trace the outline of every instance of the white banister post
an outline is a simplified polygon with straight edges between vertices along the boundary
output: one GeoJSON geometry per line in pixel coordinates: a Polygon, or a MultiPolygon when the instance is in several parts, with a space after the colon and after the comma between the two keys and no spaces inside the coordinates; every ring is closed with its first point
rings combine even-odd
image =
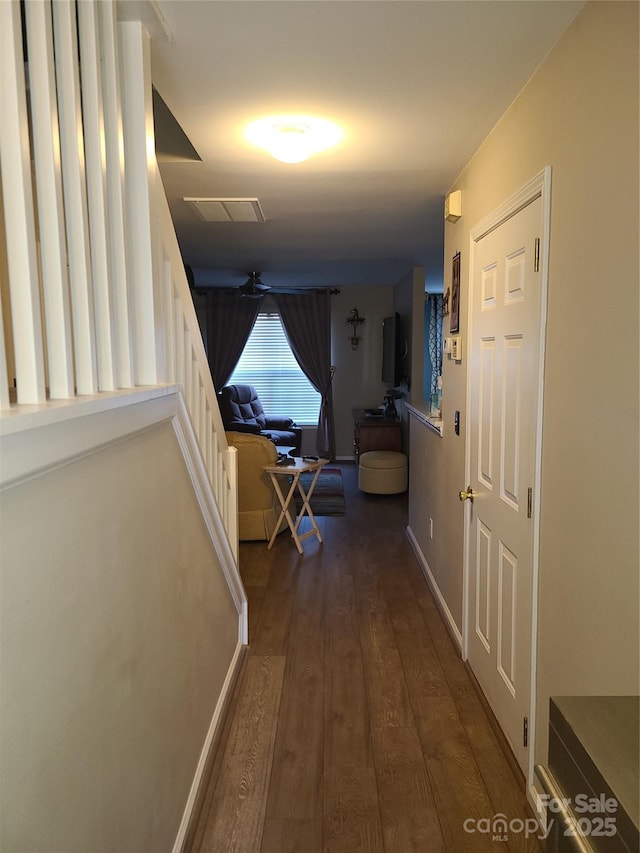
{"type": "Polygon", "coordinates": [[[109,244],[113,309],[113,330],[116,370],[116,383],[119,388],[133,387],[133,372],[131,348],[131,329],[129,319],[128,274],[126,252],[126,230],[124,214],[124,147],[120,92],[120,80],[118,59],[117,28],[115,3],[100,2],[98,6],[99,26],[102,55],[102,75],[106,162],[107,170],[107,195],[109,230],[109,244]]]}
{"type": "Polygon", "coordinates": [[[125,154],[127,235],[130,266],[130,306],[134,330],[134,378],[137,385],[155,384],[157,380],[155,326],[154,283],[157,263],[156,230],[151,207],[156,176],[156,166],[154,144],[149,37],[139,21],[127,21],[118,23],[121,65],[120,70],[125,154]]]}
{"type": "Polygon", "coordinates": [[[49,395],[51,399],[67,399],[74,396],[73,356],[64,216],[58,116],[55,83],[53,32],[50,3],[45,0],[34,0],[25,5],[29,59],[30,96],[41,252],[42,278],[49,381],[49,395]]]}
{"type": "Polygon", "coordinates": [[[31,174],[20,4],[14,1],[0,3],[0,129],[0,159],[2,163],[2,182],[14,339],[14,345],[19,403],[36,403],[44,401],[46,397],[38,272],[31,174]]]}
{"type": "Polygon", "coordinates": [[[82,73],[82,108],[85,145],[87,192],[89,220],[97,361],[99,391],[115,390],[112,335],[109,257],[107,239],[108,228],[106,205],[106,159],[105,155],[100,50],[96,4],[91,0],[85,0],[77,5],[81,69],[82,73]]]}
{"type": "Polygon", "coordinates": [[[77,394],[94,394],[97,389],[97,374],[92,290],[91,286],[89,237],[86,192],[85,167],[76,25],[75,4],[64,2],[56,2],[52,4],[53,14],[56,74],[61,146],[62,167],[72,311],[77,394]]]}

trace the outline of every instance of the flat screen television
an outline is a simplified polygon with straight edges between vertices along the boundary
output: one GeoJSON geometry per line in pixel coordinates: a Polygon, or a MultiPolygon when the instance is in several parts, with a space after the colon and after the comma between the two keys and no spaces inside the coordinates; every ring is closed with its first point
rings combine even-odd
{"type": "Polygon", "coordinates": [[[403,378],[402,365],[403,357],[402,353],[403,347],[403,341],[400,314],[396,313],[383,319],[382,354],[382,380],[389,388],[394,388],[400,385],[403,378]]]}

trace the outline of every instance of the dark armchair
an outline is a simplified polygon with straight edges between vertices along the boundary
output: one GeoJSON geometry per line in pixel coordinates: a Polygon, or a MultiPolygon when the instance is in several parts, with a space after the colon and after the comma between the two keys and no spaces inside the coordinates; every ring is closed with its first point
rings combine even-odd
{"type": "Polygon", "coordinates": [[[294,447],[294,455],[300,456],[302,432],[301,428],[296,426],[292,419],[287,417],[266,415],[255,388],[251,385],[241,384],[225,386],[221,391],[219,397],[221,414],[225,430],[255,434],[263,436],[273,441],[275,445],[294,447]]]}

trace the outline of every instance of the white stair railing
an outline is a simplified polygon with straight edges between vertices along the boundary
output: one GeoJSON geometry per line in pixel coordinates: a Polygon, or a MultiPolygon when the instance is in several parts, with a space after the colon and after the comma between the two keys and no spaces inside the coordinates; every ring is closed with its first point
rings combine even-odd
{"type": "Polygon", "coordinates": [[[140,21],[116,21],[116,3],[109,0],[30,0],[21,7],[19,0],[0,1],[0,156],[3,202],[0,215],[0,417],[15,416],[65,401],[70,405],[92,396],[140,387],[173,384],[181,386],[203,461],[234,555],[238,557],[236,449],[228,447],[184,268],[152,146],[153,125],[149,38],[140,21]],[[23,27],[26,34],[26,57],[23,51],[23,27]]]}
{"type": "Polygon", "coordinates": [[[162,327],[165,332],[162,340],[165,377],[167,382],[180,384],[184,390],[184,395],[211,487],[222,516],[237,560],[238,527],[237,494],[237,449],[228,445],[193,303],[190,293],[166,197],[162,191],[158,203],[161,262],[160,280],[162,293],[160,301],[164,316],[162,327]]]}

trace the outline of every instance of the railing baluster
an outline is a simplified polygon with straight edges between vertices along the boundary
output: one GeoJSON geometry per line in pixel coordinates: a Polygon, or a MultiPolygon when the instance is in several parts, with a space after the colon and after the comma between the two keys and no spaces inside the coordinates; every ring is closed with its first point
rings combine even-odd
{"type": "Polygon", "coordinates": [[[224,497],[225,493],[224,482],[225,481],[224,470],[225,459],[222,453],[218,453],[218,457],[216,460],[216,484],[215,492],[216,500],[220,506],[221,513],[224,509],[224,497]]]}
{"type": "Polygon", "coordinates": [[[136,385],[153,385],[157,380],[155,328],[154,281],[157,274],[154,249],[156,233],[152,219],[153,184],[156,179],[155,158],[148,141],[153,138],[153,122],[148,35],[138,21],[120,22],[118,27],[121,65],[121,96],[123,113],[126,184],[125,189],[128,248],[127,254],[130,263],[134,352],[134,380],[136,385]]]}
{"type": "Polygon", "coordinates": [[[4,409],[10,407],[10,399],[7,368],[7,355],[4,328],[2,304],[2,300],[0,298],[0,409],[4,409]]]}
{"type": "Polygon", "coordinates": [[[100,2],[98,6],[99,27],[102,58],[102,76],[109,232],[109,245],[111,276],[111,289],[113,304],[113,342],[115,354],[116,385],[120,388],[129,388],[133,386],[133,372],[130,336],[131,332],[130,320],[124,210],[124,150],[117,43],[117,26],[115,16],[116,4],[100,2]]]}
{"type": "Polygon", "coordinates": [[[20,7],[17,2],[0,3],[0,75],[2,79],[0,110],[0,143],[5,224],[11,297],[12,322],[14,331],[14,350],[18,390],[18,401],[22,403],[37,403],[45,400],[44,364],[31,173],[20,7]]]}
{"type": "Polygon", "coordinates": [[[40,0],[25,4],[29,67],[31,115],[33,132],[33,157],[35,165],[42,274],[42,285],[46,334],[49,392],[50,399],[63,399],[74,397],[73,359],[68,274],[67,267],[58,117],[55,87],[53,32],[50,3],[40,0]]]}
{"type": "Polygon", "coordinates": [[[175,328],[176,352],[176,383],[185,387],[184,331],[184,323],[180,300],[177,296],[175,302],[174,324],[175,328]]]}
{"type": "Polygon", "coordinates": [[[213,450],[213,430],[211,424],[212,423],[210,409],[207,405],[207,425],[206,448],[206,463],[208,478],[211,484],[213,481],[213,471],[214,467],[213,450]]]}
{"type": "Polygon", "coordinates": [[[211,481],[213,493],[217,498],[218,491],[219,469],[221,462],[221,454],[219,453],[218,436],[214,430],[212,430],[212,476],[211,481]]]}
{"type": "Polygon", "coordinates": [[[185,396],[187,404],[187,408],[191,417],[193,410],[193,399],[192,376],[193,378],[192,363],[191,335],[189,329],[185,327],[184,336],[184,355],[185,367],[184,372],[185,396]]]}
{"type": "Polygon", "coordinates": [[[197,362],[194,362],[196,369],[196,373],[198,381],[198,425],[199,441],[202,455],[205,459],[206,441],[206,423],[205,419],[206,413],[206,399],[199,374],[197,362]]]}
{"type": "Polygon", "coordinates": [[[207,404],[205,391],[200,381],[199,373],[198,372],[199,388],[199,424],[200,446],[203,459],[206,464],[208,428],[207,411],[207,404]]]}
{"type": "Polygon", "coordinates": [[[110,274],[107,238],[106,197],[106,163],[104,151],[104,123],[97,11],[94,0],[85,0],[77,4],[80,54],[82,73],[82,108],[86,165],[87,197],[88,206],[96,345],[99,390],[115,390],[111,319],[110,274]]]}
{"type": "Polygon", "coordinates": [[[59,115],[64,200],[66,221],[66,234],[69,266],[77,394],[94,394],[97,389],[97,373],[93,316],[93,301],[90,282],[90,265],[83,134],[80,100],[79,66],[75,14],[75,4],[57,2],[52,5],[53,15],[57,92],[59,115]]]}
{"type": "Polygon", "coordinates": [[[175,382],[175,338],[172,333],[174,328],[174,315],[175,309],[173,279],[170,261],[163,250],[162,275],[162,291],[164,306],[164,322],[163,327],[165,330],[165,369],[164,382],[175,382]]]}
{"type": "Polygon", "coordinates": [[[193,356],[193,349],[191,355],[191,395],[192,399],[191,406],[191,415],[193,428],[196,434],[200,448],[202,445],[202,437],[200,419],[200,380],[198,366],[193,356]]]}

